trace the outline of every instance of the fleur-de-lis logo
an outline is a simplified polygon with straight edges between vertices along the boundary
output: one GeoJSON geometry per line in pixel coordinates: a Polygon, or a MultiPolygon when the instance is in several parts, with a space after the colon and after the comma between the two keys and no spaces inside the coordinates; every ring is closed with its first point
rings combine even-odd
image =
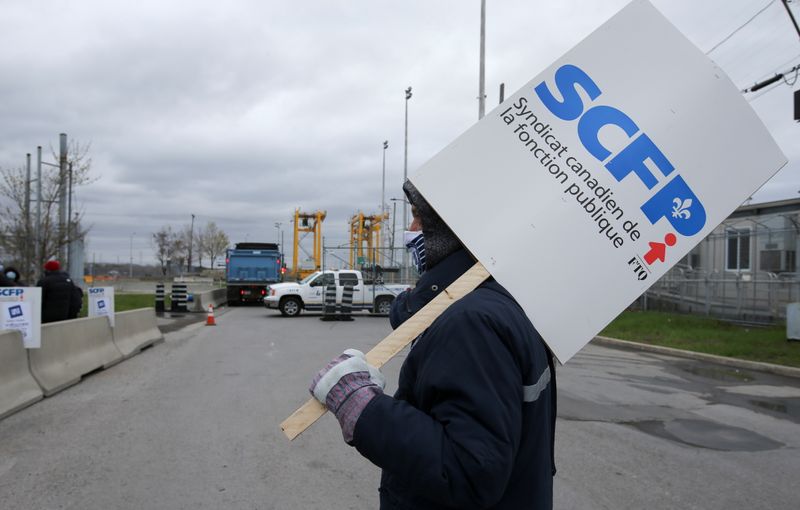
{"type": "Polygon", "coordinates": [[[682,201],[680,198],[674,198],[673,200],[672,217],[677,218],[688,219],[691,217],[691,213],[689,210],[692,205],[692,199],[688,198],[682,201]]]}

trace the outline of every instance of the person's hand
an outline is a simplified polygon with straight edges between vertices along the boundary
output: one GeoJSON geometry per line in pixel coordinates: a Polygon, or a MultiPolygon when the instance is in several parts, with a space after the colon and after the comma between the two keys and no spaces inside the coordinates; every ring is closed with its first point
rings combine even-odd
{"type": "Polygon", "coordinates": [[[341,355],[329,362],[313,379],[309,390],[314,397],[331,411],[336,417],[340,424],[345,441],[349,443],[353,438],[353,432],[357,421],[367,404],[376,396],[382,394],[385,386],[385,378],[378,369],[368,364],[365,356],[360,350],[348,349],[341,355]]]}

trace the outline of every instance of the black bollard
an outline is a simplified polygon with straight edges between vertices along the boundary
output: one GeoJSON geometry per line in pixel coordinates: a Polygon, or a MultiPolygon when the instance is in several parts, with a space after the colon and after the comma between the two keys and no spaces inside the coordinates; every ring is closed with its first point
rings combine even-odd
{"type": "Polygon", "coordinates": [[[159,283],[156,285],[155,302],[155,312],[162,315],[165,311],[165,292],[163,283],[159,283]]]}
{"type": "Polygon", "coordinates": [[[329,321],[336,320],[336,286],[332,284],[326,286],[325,293],[323,313],[321,320],[325,321],[329,321]]]}
{"type": "Polygon", "coordinates": [[[343,290],[342,299],[340,311],[340,315],[338,316],[338,320],[345,321],[353,321],[352,313],[353,291],[353,285],[344,285],[343,290]]]}

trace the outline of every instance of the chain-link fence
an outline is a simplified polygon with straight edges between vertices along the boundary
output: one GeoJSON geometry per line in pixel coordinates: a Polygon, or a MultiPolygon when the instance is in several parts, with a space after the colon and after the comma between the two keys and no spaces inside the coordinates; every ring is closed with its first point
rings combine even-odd
{"type": "Polygon", "coordinates": [[[323,269],[353,269],[362,271],[366,285],[372,283],[401,284],[414,287],[418,278],[417,270],[410,264],[410,259],[405,248],[395,247],[386,247],[365,249],[360,252],[349,246],[324,246],[322,259],[323,269]]]}
{"type": "Polygon", "coordinates": [[[686,256],[682,262],[673,268],[636,301],[636,305],[641,308],[701,314],[736,321],[771,324],[785,320],[787,304],[800,301],[800,276],[798,272],[796,255],[799,241],[797,216],[785,214],[776,214],[756,219],[749,217],[728,219],[686,256]]]}
{"type": "Polygon", "coordinates": [[[748,322],[771,324],[785,319],[787,304],[800,301],[800,281],[795,273],[782,273],[778,274],[769,272],[733,273],[722,271],[706,272],[685,268],[675,268],[653,285],[636,303],[638,307],[648,310],[678,311],[748,322]]]}

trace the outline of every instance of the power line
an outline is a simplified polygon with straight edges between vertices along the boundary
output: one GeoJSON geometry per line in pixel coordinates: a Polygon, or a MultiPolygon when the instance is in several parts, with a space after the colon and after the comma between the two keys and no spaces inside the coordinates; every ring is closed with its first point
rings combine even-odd
{"type": "Polygon", "coordinates": [[[763,7],[757,12],[749,19],[743,24],[737,28],[731,33],[704,54],[708,55],[714,51],[720,46],[726,42],[737,33],[751,22],[762,13],[776,1],[774,0],[770,0],[770,2],[763,7]]]}

